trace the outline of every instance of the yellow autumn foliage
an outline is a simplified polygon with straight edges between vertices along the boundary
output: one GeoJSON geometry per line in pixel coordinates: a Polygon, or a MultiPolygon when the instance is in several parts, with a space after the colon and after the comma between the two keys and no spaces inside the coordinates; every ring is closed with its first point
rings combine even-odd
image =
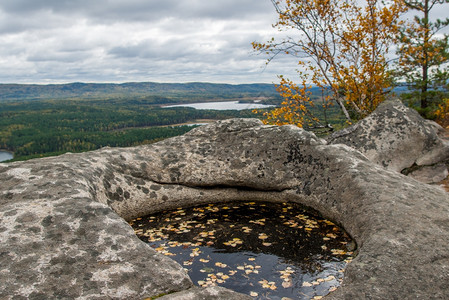
{"type": "Polygon", "coordinates": [[[325,109],[332,105],[339,105],[348,122],[365,117],[376,108],[378,104],[384,100],[391,86],[388,61],[386,56],[395,40],[400,23],[398,15],[406,9],[400,0],[391,0],[387,6],[376,0],[359,1],[353,0],[271,0],[278,14],[278,22],[272,25],[282,31],[296,31],[296,37],[288,37],[280,42],[273,39],[265,43],[253,42],[253,49],[270,55],[268,62],[279,54],[288,54],[299,58],[298,64],[300,68],[298,72],[300,84],[296,84],[291,80],[280,76],[280,82],[277,88],[284,100],[281,107],[265,114],[267,124],[295,124],[301,127],[306,126],[323,125],[321,120],[314,116],[310,109],[315,105],[320,105],[325,109]],[[318,104],[311,100],[309,89],[312,85],[323,89],[322,99],[318,104]]]}
{"type": "Polygon", "coordinates": [[[435,111],[436,121],[444,127],[447,128],[449,128],[449,98],[446,98],[445,100],[444,98],[438,106],[437,110],[435,111]]]}

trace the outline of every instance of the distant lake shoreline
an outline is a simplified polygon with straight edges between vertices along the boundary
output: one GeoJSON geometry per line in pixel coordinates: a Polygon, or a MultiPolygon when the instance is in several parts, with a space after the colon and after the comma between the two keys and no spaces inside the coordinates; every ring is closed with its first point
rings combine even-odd
{"type": "Polygon", "coordinates": [[[12,159],[14,156],[12,152],[5,150],[0,150],[0,162],[12,159]]]}
{"type": "Polygon", "coordinates": [[[180,104],[164,106],[164,108],[187,107],[195,108],[199,110],[203,109],[204,110],[236,110],[257,109],[273,107],[275,105],[270,105],[254,103],[247,103],[236,101],[220,101],[218,102],[208,102],[196,103],[180,104]]]}

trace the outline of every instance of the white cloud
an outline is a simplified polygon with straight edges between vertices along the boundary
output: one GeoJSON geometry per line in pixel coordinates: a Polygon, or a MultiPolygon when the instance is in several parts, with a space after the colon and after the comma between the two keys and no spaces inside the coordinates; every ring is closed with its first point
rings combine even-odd
{"type": "Polygon", "coordinates": [[[252,40],[263,40],[273,35],[271,25],[275,20],[275,13],[269,0],[229,0],[225,1],[173,0],[158,1],[150,0],[39,0],[2,0],[0,4],[0,60],[2,67],[0,82],[56,82],[79,81],[113,82],[132,81],[174,81],[257,82],[276,82],[276,67],[263,71],[265,57],[252,54],[251,44],[252,40]]]}
{"type": "Polygon", "coordinates": [[[0,82],[65,82],[76,81],[99,82],[150,81],[168,82],[207,81],[236,83],[259,82],[277,82],[276,73],[293,76],[297,65],[292,58],[280,57],[265,68],[265,57],[256,55],[252,52],[251,41],[265,41],[279,33],[270,26],[277,18],[270,0],[156,0],[1,0],[0,5],[0,82]]]}

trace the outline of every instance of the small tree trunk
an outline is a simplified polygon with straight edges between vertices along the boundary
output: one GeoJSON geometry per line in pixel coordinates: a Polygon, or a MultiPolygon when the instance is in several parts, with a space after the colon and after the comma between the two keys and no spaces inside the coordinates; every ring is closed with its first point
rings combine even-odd
{"type": "Polygon", "coordinates": [[[422,81],[423,79],[421,90],[421,108],[424,109],[428,107],[427,95],[428,83],[428,53],[429,49],[427,48],[429,44],[429,38],[430,40],[429,33],[430,30],[429,25],[429,0],[425,0],[424,5],[424,25],[425,29],[424,40],[424,48],[423,46],[424,54],[424,62],[422,66],[422,81]]]}
{"type": "Polygon", "coordinates": [[[337,98],[336,102],[337,102],[345,116],[348,122],[351,122],[351,119],[347,110],[345,106],[344,107],[344,103],[340,100],[342,99],[337,98]]]}

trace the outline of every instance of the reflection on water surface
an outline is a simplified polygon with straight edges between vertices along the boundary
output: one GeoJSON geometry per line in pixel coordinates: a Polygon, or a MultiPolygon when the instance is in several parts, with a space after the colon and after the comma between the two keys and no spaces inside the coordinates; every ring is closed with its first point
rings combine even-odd
{"type": "Polygon", "coordinates": [[[318,299],[336,289],[342,280],[344,267],[352,260],[353,243],[346,233],[330,221],[311,215],[298,205],[290,203],[231,202],[222,204],[173,210],[136,219],[130,222],[139,237],[157,251],[172,258],[185,267],[193,282],[199,286],[218,285],[252,296],[256,299],[318,299]]]}

